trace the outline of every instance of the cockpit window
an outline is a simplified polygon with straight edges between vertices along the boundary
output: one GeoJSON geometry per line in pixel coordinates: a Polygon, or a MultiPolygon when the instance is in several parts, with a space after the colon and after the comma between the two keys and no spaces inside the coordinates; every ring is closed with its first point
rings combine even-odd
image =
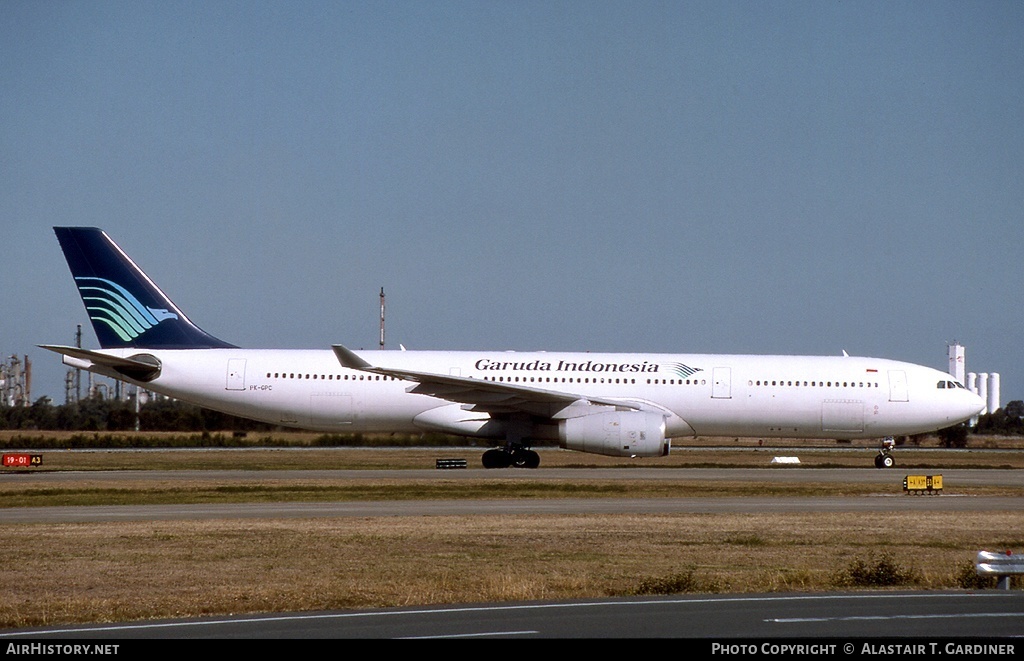
{"type": "Polygon", "coordinates": [[[946,383],[948,382],[943,381],[939,381],[937,384],[937,388],[940,389],[945,389],[946,387],[946,383]]]}

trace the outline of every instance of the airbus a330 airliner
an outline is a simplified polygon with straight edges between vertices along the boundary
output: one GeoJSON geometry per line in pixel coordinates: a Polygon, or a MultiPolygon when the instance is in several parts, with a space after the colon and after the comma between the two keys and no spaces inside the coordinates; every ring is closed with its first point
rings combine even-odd
{"type": "Polygon", "coordinates": [[[924,433],[959,424],[982,411],[983,401],[944,372],[919,365],[877,358],[833,356],[447,351],[352,351],[339,344],[323,350],[243,349],[223,341],[198,328],[100,228],[58,227],[55,231],[102,348],[97,350],[51,345],[40,345],[63,355],[64,364],[135,384],[148,390],[222,412],[283,426],[328,432],[442,432],[494,441],[496,447],[482,454],[484,467],[538,467],[539,455],[529,448],[534,441],[557,441],[562,448],[613,456],[652,457],[668,455],[671,439],[700,436],[860,439],[924,433]]]}

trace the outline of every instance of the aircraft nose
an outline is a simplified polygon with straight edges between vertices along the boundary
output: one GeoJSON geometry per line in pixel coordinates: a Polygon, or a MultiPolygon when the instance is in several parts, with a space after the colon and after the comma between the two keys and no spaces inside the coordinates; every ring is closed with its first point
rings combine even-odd
{"type": "Polygon", "coordinates": [[[973,417],[981,413],[985,409],[987,405],[983,398],[976,394],[968,391],[967,393],[968,397],[964,407],[970,412],[966,417],[973,417]]]}
{"type": "Polygon", "coordinates": [[[974,393],[963,389],[956,398],[955,402],[948,402],[949,407],[946,412],[946,425],[954,425],[974,419],[984,410],[986,403],[981,397],[974,393]]]}
{"type": "Polygon", "coordinates": [[[975,393],[967,390],[961,390],[955,408],[956,420],[950,420],[951,423],[958,423],[970,420],[976,418],[986,407],[986,403],[984,399],[975,393]]]}

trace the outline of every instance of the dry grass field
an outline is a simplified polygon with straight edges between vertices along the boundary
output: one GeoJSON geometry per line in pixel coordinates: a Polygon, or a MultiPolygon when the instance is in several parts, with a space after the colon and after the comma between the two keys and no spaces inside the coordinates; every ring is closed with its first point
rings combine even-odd
{"type": "MultiPolygon", "coordinates": [[[[1020,510],[972,514],[901,512],[898,507],[885,514],[550,515],[468,516],[32,524],[6,525],[0,547],[6,571],[0,573],[0,628],[212,614],[610,596],[641,593],[809,591],[901,587],[927,589],[968,587],[978,549],[1024,548],[1024,518],[1020,510]]],[[[458,456],[478,461],[479,450],[309,450],[126,452],[44,452],[44,470],[345,468],[432,468],[434,458],[458,456]]],[[[84,502],[155,502],[145,493],[154,488],[177,503],[226,497],[304,499],[277,481],[258,481],[255,491],[219,490],[174,480],[165,483],[106,483],[99,472],[94,480],[75,483],[74,488],[30,487],[0,475],[0,506],[84,502]]],[[[766,466],[780,448],[735,441],[735,448],[686,450],[658,460],[644,460],[642,466],[766,466]]],[[[899,476],[906,466],[1024,468],[1020,452],[951,452],[925,447],[897,451],[899,476]]],[[[868,467],[874,454],[870,445],[838,452],[808,444],[798,450],[803,465],[868,467]]],[[[327,499],[354,498],[367,489],[379,498],[412,498],[417,485],[334,481],[322,492],[327,499]]],[[[551,450],[543,452],[543,467],[637,465],[625,460],[551,450]]],[[[432,497],[503,497],[501,479],[491,492],[470,480],[443,481],[432,497]]],[[[669,480],[669,486],[644,485],[649,497],[698,493],[669,480]]],[[[561,496],[601,497],[601,484],[581,493],[568,484],[561,496]]],[[[750,484],[728,484],[723,489],[743,494],[750,484]]],[[[536,497],[528,489],[512,497],[536,497]]],[[[540,496],[560,497],[548,488],[540,496]]]]}
{"type": "Polygon", "coordinates": [[[1020,514],[1008,512],[969,516],[893,512],[889,514],[658,515],[438,517],[20,525],[6,531],[0,546],[7,569],[0,574],[0,625],[7,627],[231,613],[375,607],[442,603],[598,597],[638,593],[653,585],[655,592],[727,592],[820,591],[846,587],[843,574],[859,561],[874,567],[888,556],[910,579],[903,587],[954,589],[979,548],[1021,547],[1020,514]]]}

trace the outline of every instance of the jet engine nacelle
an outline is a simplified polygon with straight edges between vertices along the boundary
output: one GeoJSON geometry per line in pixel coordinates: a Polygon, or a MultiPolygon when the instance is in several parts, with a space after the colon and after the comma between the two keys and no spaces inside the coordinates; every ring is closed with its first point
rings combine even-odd
{"type": "Polygon", "coordinates": [[[564,420],[559,423],[559,436],[560,446],[567,449],[612,456],[650,457],[665,456],[669,453],[669,443],[665,437],[666,427],[664,416],[660,413],[639,411],[608,411],[564,420]]]}
{"type": "Polygon", "coordinates": [[[451,404],[426,411],[416,416],[413,421],[416,426],[434,431],[464,436],[483,438],[504,438],[506,431],[506,424],[499,420],[492,419],[488,414],[475,413],[464,409],[462,405],[456,404],[451,404]]]}

